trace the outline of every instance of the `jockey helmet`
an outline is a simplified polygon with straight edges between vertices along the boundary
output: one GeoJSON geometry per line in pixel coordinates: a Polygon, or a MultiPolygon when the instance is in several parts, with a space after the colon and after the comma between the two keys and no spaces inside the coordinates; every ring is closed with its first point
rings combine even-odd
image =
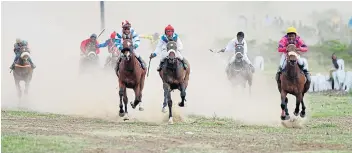
{"type": "Polygon", "coordinates": [[[95,34],[93,34],[89,37],[92,38],[97,38],[97,35],[95,34]]]}
{"type": "Polygon", "coordinates": [[[116,37],[116,33],[115,30],[112,34],[111,32],[110,38],[113,39],[116,37]]]}
{"type": "Polygon", "coordinates": [[[169,24],[166,28],[165,26],[165,34],[169,37],[171,37],[172,36],[174,32],[174,28],[169,24]]]}
{"type": "Polygon", "coordinates": [[[19,39],[18,37],[16,40],[16,43],[20,43],[21,41],[20,37],[19,39]]]}
{"type": "Polygon", "coordinates": [[[122,22],[122,28],[130,28],[131,27],[131,23],[129,21],[125,20],[122,22]]]}
{"type": "Polygon", "coordinates": [[[237,33],[237,37],[244,38],[244,33],[241,31],[237,33]]]}
{"type": "Polygon", "coordinates": [[[22,44],[25,46],[29,45],[28,44],[28,42],[24,40],[23,39],[22,44]]]}
{"type": "Polygon", "coordinates": [[[297,32],[296,28],[292,27],[289,27],[287,30],[287,34],[292,33],[296,34],[297,36],[297,32]]]}

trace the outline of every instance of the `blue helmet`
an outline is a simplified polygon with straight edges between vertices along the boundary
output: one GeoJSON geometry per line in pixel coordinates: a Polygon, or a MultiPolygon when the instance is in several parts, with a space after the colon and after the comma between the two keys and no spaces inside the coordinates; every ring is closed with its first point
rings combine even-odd
{"type": "Polygon", "coordinates": [[[22,43],[24,46],[27,46],[28,44],[29,43],[25,40],[23,40],[22,43]]]}

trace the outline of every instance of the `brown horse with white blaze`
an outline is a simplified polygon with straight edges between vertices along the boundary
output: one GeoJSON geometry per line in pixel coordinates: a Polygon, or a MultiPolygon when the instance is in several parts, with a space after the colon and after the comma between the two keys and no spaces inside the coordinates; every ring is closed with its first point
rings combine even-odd
{"type": "Polygon", "coordinates": [[[20,56],[19,60],[15,61],[15,67],[13,71],[13,74],[18,95],[19,99],[22,95],[22,93],[20,85],[20,81],[24,81],[25,82],[25,86],[24,93],[27,94],[28,94],[29,86],[32,79],[33,69],[30,64],[28,60],[30,56],[30,53],[27,51],[23,51],[20,56]]]}
{"type": "MultiPolygon", "coordinates": [[[[127,107],[128,99],[126,89],[129,88],[134,90],[135,94],[135,98],[134,102],[130,102],[133,109],[135,109],[137,105],[141,103],[142,101],[142,91],[143,91],[146,72],[146,70],[143,70],[137,58],[133,52],[133,44],[132,40],[128,39],[124,39],[122,44],[123,48],[121,51],[122,54],[120,55],[121,61],[121,63],[116,65],[115,71],[118,77],[119,83],[120,108],[119,113],[120,117],[124,117],[124,120],[128,120],[128,114],[127,107]],[[122,101],[123,99],[125,109],[123,109],[123,106],[122,101]],[[120,70],[116,71],[116,69],[118,65],[120,70]]],[[[139,110],[142,111],[144,110],[142,106],[140,104],[139,106],[139,110]]]]}
{"type": "Polygon", "coordinates": [[[184,107],[184,105],[186,94],[186,89],[188,85],[189,78],[190,72],[190,65],[186,59],[184,57],[184,60],[188,66],[187,66],[186,70],[180,59],[176,57],[177,46],[176,42],[172,41],[169,41],[166,46],[168,54],[168,55],[165,60],[165,63],[162,68],[159,74],[163,82],[164,95],[163,112],[166,112],[165,108],[167,104],[168,105],[169,111],[169,123],[173,125],[172,109],[172,105],[173,105],[171,97],[171,91],[177,89],[180,91],[181,101],[178,105],[181,107],[184,107]]]}
{"type": "Polygon", "coordinates": [[[283,120],[287,120],[290,118],[287,107],[288,100],[287,98],[287,94],[291,94],[295,96],[296,98],[296,107],[294,113],[295,116],[298,116],[300,103],[301,105],[302,103],[302,112],[301,110],[300,115],[303,119],[304,118],[306,114],[305,110],[306,108],[303,100],[304,96],[304,95],[308,90],[310,86],[310,82],[307,79],[304,74],[299,67],[297,62],[300,57],[299,53],[294,50],[296,49],[294,44],[291,44],[287,46],[287,55],[288,57],[286,61],[286,66],[284,71],[280,77],[280,83],[278,83],[278,87],[281,95],[281,110],[282,108],[281,119],[283,120]]]}

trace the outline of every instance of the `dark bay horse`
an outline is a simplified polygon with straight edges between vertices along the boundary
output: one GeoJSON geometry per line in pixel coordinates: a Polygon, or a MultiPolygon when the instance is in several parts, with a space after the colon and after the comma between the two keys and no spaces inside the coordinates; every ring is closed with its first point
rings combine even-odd
{"type": "Polygon", "coordinates": [[[181,61],[176,57],[177,46],[176,42],[170,40],[167,44],[167,49],[168,55],[165,60],[166,60],[159,74],[163,82],[164,95],[163,112],[166,112],[165,108],[167,104],[169,108],[169,123],[173,125],[172,109],[172,105],[173,105],[171,97],[171,91],[177,89],[181,92],[180,94],[182,101],[178,104],[180,107],[184,107],[184,105],[186,94],[186,89],[188,85],[189,78],[190,72],[190,64],[184,59],[188,66],[189,67],[185,70],[183,65],[181,61]]]}
{"type": "MultiPolygon", "coordinates": [[[[126,89],[129,88],[134,90],[135,94],[135,98],[134,102],[131,102],[131,105],[134,110],[138,104],[142,101],[142,92],[144,87],[144,83],[146,74],[146,70],[143,70],[137,58],[133,52],[133,44],[132,40],[128,39],[124,39],[123,42],[123,48],[121,51],[121,62],[119,65],[119,70],[115,71],[118,77],[119,83],[120,108],[119,113],[120,117],[124,117],[124,120],[128,120],[128,112],[127,107],[128,99],[126,89]],[[124,103],[125,110],[123,110],[123,108],[122,99],[124,103]]],[[[142,106],[140,104],[139,106],[139,110],[142,111],[144,110],[142,106]]]]}
{"type": "Polygon", "coordinates": [[[24,81],[25,82],[25,86],[24,93],[27,94],[28,94],[29,86],[32,79],[33,70],[28,60],[30,56],[30,53],[27,51],[22,51],[20,56],[19,60],[15,61],[15,67],[13,71],[13,74],[17,91],[18,93],[18,97],[21,98],[22,96],[22,91],[20,85],[20,81],[24,81]]]}
{"type": "Polygon", "coordinates": [[[253,74],[249,65],[243,60],[244,55],[244,49],[242,45],[238,45],[235,49],[235,58],[234,62],[229,65],[226,70],[227,76],[231,83],[235,86],[240,85],[244,88],[246,87],[246,83],[248,82],[249,89],[249,93],[251,93],[251,89],[253,77],[253,74]]]}
{"type": "Polygon", "coordinates": [[[280,76],[280,82],[278,82],[278,86],[281,96],[281,110],[282,108],[281,119],[283,120],[287,120],[290,118],[287,107],[288,102],[287,95],[288,94],[294,95],[296,98],[296,107],[294,113],[295,116],[298,116],[300,103],[301,105],[302,103],[302,112],[301,110],[300,115],[303,119],[304,118],[306,114],[305,110],[306,108],[303,100],[304,96],[304,95],[308,90],[310,86],[310,82],[307,79],[304,74],[299,67],[297,62],[300,57],[298,52],[295,51],[296,48],[294,44],[290,44],[287,48],[287,55],[288,57],[286,61],[286,67],[285,67],[283,72],[280,76]]]}

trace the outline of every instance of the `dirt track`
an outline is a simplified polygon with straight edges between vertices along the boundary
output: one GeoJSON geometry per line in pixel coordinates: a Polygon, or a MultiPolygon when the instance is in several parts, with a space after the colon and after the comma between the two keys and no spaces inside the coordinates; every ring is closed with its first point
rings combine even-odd
{"type": "MultiPolygon", "coordinates": [[[[337,98],[321,96],[313,96],[310,98],[319,102],[312,104],[317,108],[312,111],[313,117],[309,123],[305,125],[303,129],[287,129],[280,127],[256,126],[250,126],[227,119],[213,118],[205,118],[193,116],[189,117],[187,121],[178,123],[172,125],[142,122],[120,122],[97,119],[92,119],[51,114],[47,115],[34,113],[7,111],[2,111],[2,139],[3,143],[2,150],[7,150],[11,149],[6,145],[18,145],[10,138],[28,138],[35,136],[37,147],[31,148],[34,150],[25,150],[31,152],[44,152],[51,149],[54,153],[60,150],[66,152],[87,152],[92,153],[125,152],[266,152],[313,151],[336,150],[350,152],[352,151],[351,145],[351,132],[352,119],[349,110],[352,106],[342,102],[348,98],[346,97],[337,98]],[[330,106],[332,100],[336,100],[334,102],[341,112],[334,111],[334,106],[330,106]],[[49,144],[44,148],[39,145],[44,141],[49,144]],[[60,145],[59,149],[52,147],[52,144],[60,145]],[[324,108],[318,108],[319,105],[324,105],[324,108]]],[[[30,143],[24,140],[23,144],[30,143]]],[[[18,148],[27,147],[25,145],[18,148]]]]}

